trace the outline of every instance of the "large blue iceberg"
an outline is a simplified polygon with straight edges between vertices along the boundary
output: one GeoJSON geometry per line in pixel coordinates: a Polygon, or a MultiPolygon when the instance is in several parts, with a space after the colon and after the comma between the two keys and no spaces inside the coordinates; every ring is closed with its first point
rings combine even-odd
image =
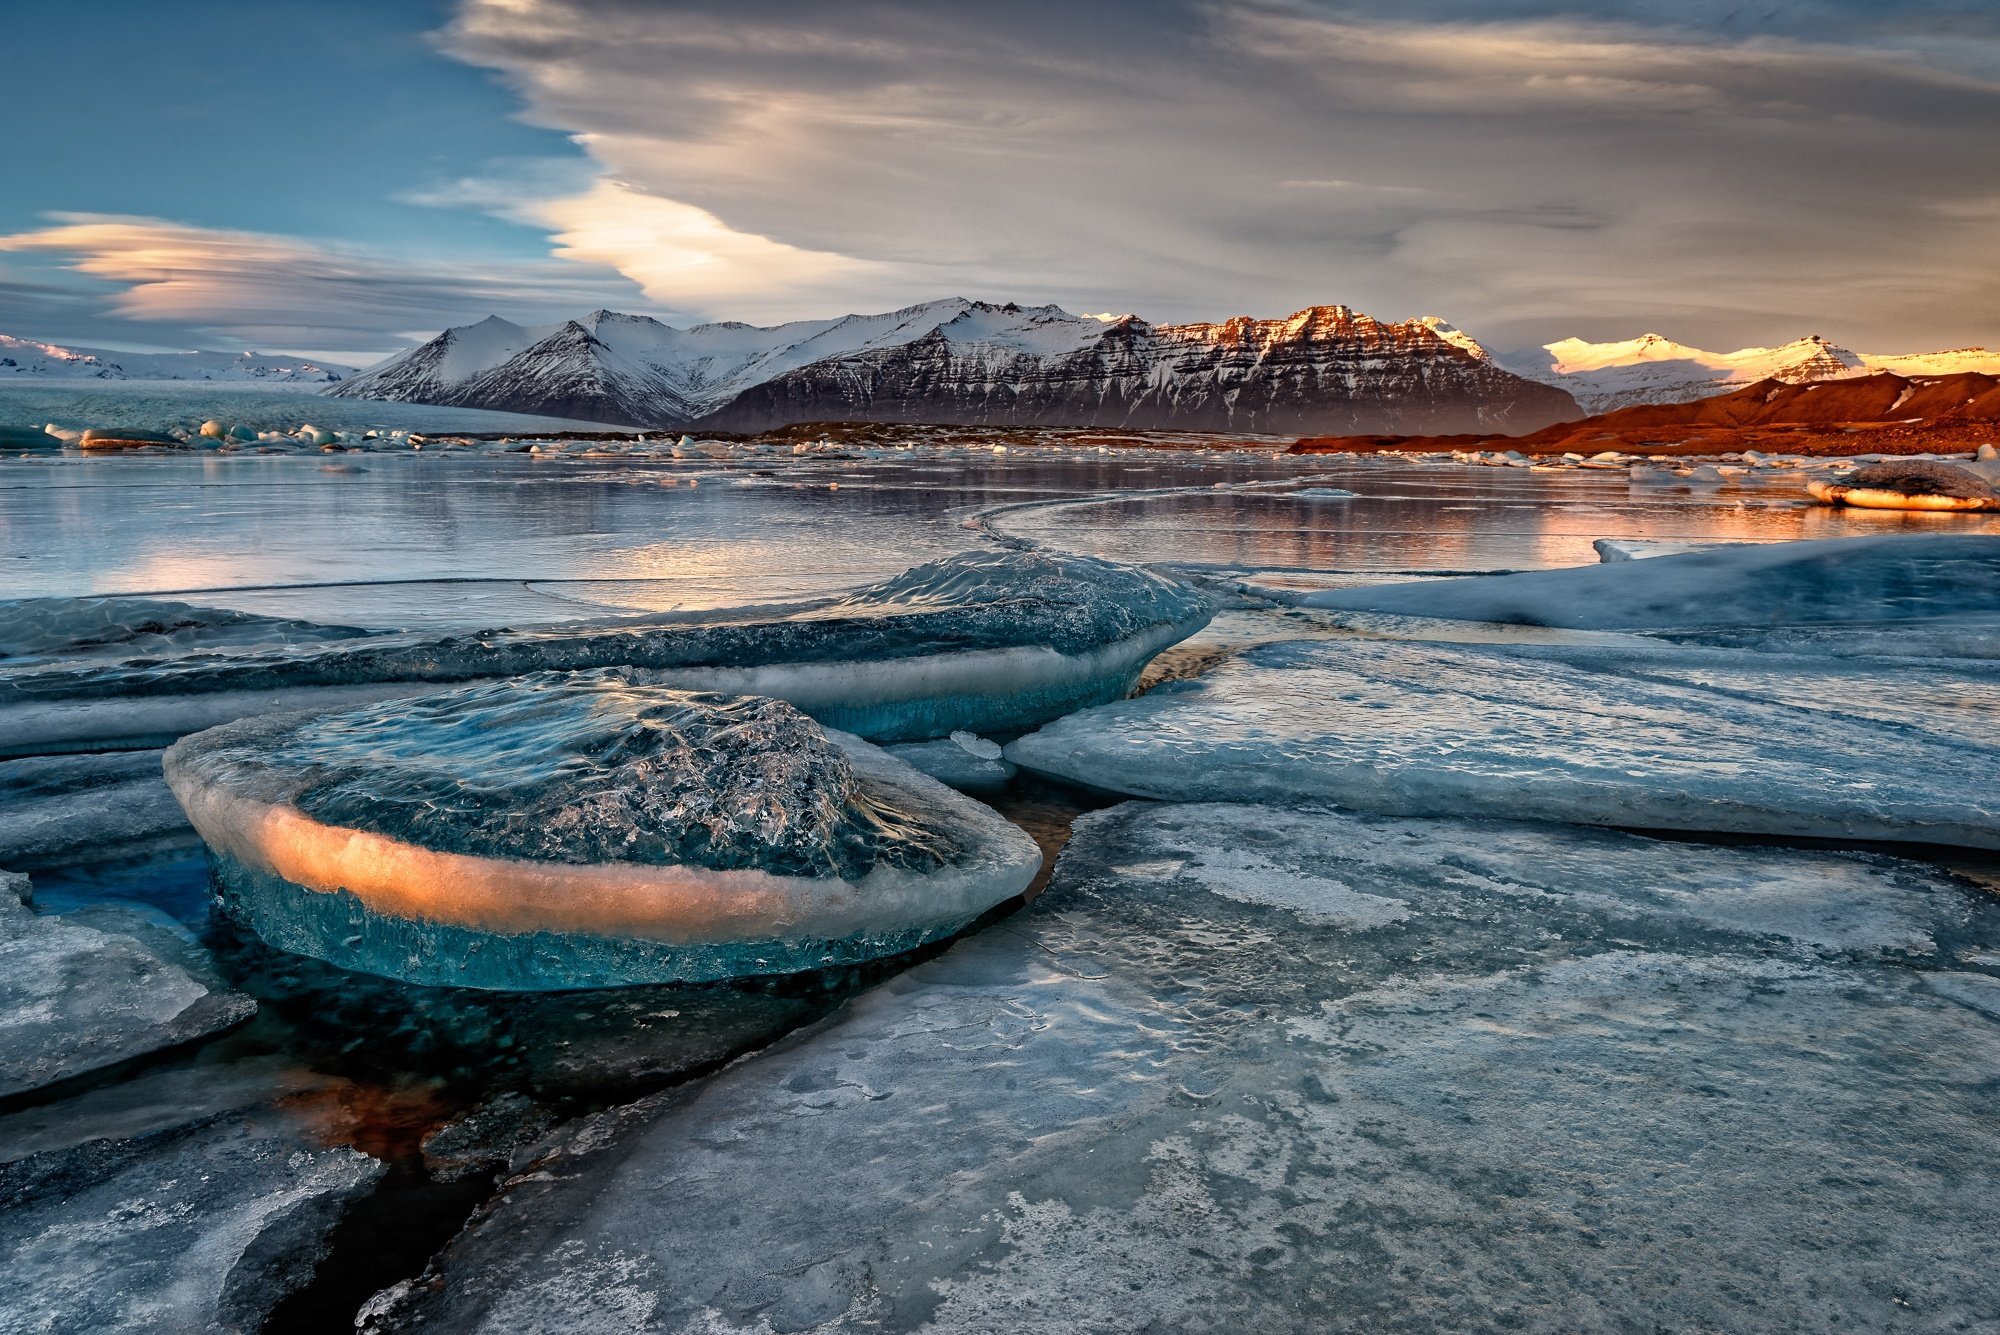
{"type": "Polygon", "coordinates": [[[354,969],[421,983],[522,990],[620,985],[794,972],[898,953],[948,934],[1026,888],[1041,864],[1035,842],[1001,817],[857,739],[824,729],[781,700],[674,691],[659,673],[605,670],[484,683],[363,710],[253,717],[182,739],[164,757],[168,782],[208,847],[225,909],[273,945],[354,969]]]}
{"type": "Polygon", "coordinates": [[[340,708],[469,681],[621,665],[664,673],[680,688],[784,698],[828,725],[876,740],[916,740],[960,730],[1013,732],[1127,693],[1153,655],[1206,625],[1211,610],[1203,596],[1173,580],[1089,557],[1016,553],[976,553],[940,559],[837,599],[435,638],[395,634],[339,643],[28,668],[0,675],[0,754],[162,745],[188,732],[280,707],[340,708]]]}

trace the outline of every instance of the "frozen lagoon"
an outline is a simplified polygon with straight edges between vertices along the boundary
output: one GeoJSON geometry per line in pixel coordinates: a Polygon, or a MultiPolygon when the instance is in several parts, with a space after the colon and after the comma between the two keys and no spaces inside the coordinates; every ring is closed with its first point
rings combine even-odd
{"type": "MultiPolygon", "coordinates": [[[[1994,975],[2000,954],[1978,856],[1914,849],[1925,861],[1443,823],[1381,826],[1443,862],[1399,863],[1352,817],[1240,809],[1089,817],[1049,895],[924,963],[796,980],[513,998],[374,981],[262,947],[210,919],[196,846],[119,819],[153,810],[142,775],[38,760],[7,781],[34,800],[19,843],[41,912],[178,942],[259,1011],[237,1030],[0,1113],[24,1224],[0,1243],[21,1276],[90,1275],[90,1283],[34,1288],[60,1316],[151,1274],[202,1303],[142,1230],[97,1237],[90,1266],[62,1250],[50,1183],[143,1201],[190,1163],[252,1163],[170,1245],[303,1263],[241,1269],[225,1310],[343,1328],[371,1294],[434,1265],[445,1290],[397,1289],[371,1304],[376,1328],[497,1329],[529,1323],[760,1329],[1187,1325],[1289,1330],[1310,1310],[1363,1330],[1478,1323],[1497,1311],[1523,1329],[1613,1328],[1646,1314],[1753,1329],[1943,1329],[1993,1308],[1984,1266],[1958,1240],[1990,1233],[1994,975]],[[700,1239],[644,1213],[617,1239],[576,1198],[659,1182],[719,1202],[700,1239]],[[354,1210],[410,1236],[401,1250],[320,1229],[354,1210]],[[95,834],[87,848],[55,838],[68,792],[95,834]],[[451,1239],[489,1194],[499,1207],[482,1230],[451,1239]]],[[[1403,613],[1300,608],[1231,590],[1340,588],[1427,573],[1591,563],[1593,539],[1746,540],[1991,528],[1811,509],[1777,481],[1699,491],[1633,485],[1622,475],[1168,453],[725,451],[688,459],[597,456],[456,454],[0,461],[10,594],[142,593],[330,626],[437,633],[830,595],[951,552],[1022,543],[1177,566],[1232,605],[1160,670],[1201,679],[1258,641],[1520,644],[1521,654],[1633,653],[1593,632],[1430,622],[1403,613]],[[1353,500],[1285,501],[1291,486],[1351,489],[1353,500]]],[[[1919,736],[1957,678],[1870,661],[1840,706],[1919,736]]],[[[992,800],[1051,846],[1090,797],[1020,779],[992,800]]],[[[1715,690],[1779,691],[1782,673],[1748,684],[1711,656],[1715,690]]],[[[178,656],[171,626],[137,652],[178,656]]],[[[187,647],[237,653],[229,629],[187,647]]]]}

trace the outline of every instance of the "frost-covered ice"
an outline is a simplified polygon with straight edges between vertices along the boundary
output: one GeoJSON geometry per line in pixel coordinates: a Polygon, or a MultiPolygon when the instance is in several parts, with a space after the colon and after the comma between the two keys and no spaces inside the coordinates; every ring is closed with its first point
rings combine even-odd
{"type": "Polygon", "coordinates": [[[1485,646],[1348,639],[1282,642],[1254,648],[1196,679],[1172,683],[1140,697],[1073,714],[1010,744],[1007,755],[1023,768],[1120,794],[1169,799],[1327,803],[1385,814],[1511,816],[1617,826],[2000,847],[2000,809],[1990,777],[2000,769],[1993,722],[2000,707],[2000,681],[1991,672],[1675,647],[1485,646]]]}
{"type": "Polygon", "coordinates": [[[1004,787],[1016,772],[1016,767],[1004,758],[1000,745],[960,729],[942,740],[892,745],[885,748],[889,754],[936,780],[961,791],[975,793],[991,792],[1004,787]]]}
{"type": "Polygon", "coordinates": [[[15,1096],[216,1034],[246,1020],[257,1008],[249,997],[214,988],[134,938],[33,911],[26,901],[28,878],[0,872],[0,1098],[15,1096]]]}
{"type": "Polygon", "coordinates": [[[366,1192],[383,1172],[380,1164],[353,1149],[322,1146],[291,1118],[269,1112],[220,1118],[129,1140],[102,1140],[31,1156],[0,1167],[0,1309],[9,1328],[26,1331],[257,1331],[281,1300],[309,1282],[347,1203],[366,1192]]]}
{"type": "Polygon", "coordinates": [[[166,754],[166,779],[208,846],[227,910],[273,945],[351,968],[422,983],[509,989],[570,988],[794,972],[898,953],[950,933],[1027,886],[1041,865],[1037,845],[1015,826],[854,737],[827,732],[783,701],[672,691],[653,673],[549,673],[439,693],[393,707],[251,719],[186,738],[166,754]]]}
{"type": "Polygon", "coordinates": [[[335,708],[460,681],[626,665],[665,672],[686,689],[772,696],[790,701],[829,725],[880,741],[935,737],[954,730],[1017,731],[1083,706],[1123,696],[1155,653],[1206,624],[1210,607],[1198,593],[1169,579],[1088,557],[981,552],[946,558],[835,599],[721,612],[646,617],[449,637],[385,636],[330,645],[31,669],[0,675],[0,753],[164,743],[187,732],[291,703],[335,708]]]}
{"type": "Polygon", "coordinates": [[[1883,631],[1907,644],[1966,647],[1967,640],[1987,642],[1990,656],[2000,653],[2000,536],[1927,535],[1727,546],[1703,551],[1557,570],[1314,592],[1295,597],[1300,606],[1582,629],[1770,635],[1772,644],[1795,648],[1827,647],[1838,653],[1841,635],[1814,632],[1883,631]]]}
{"type": "Polygon", "coordinates": [[[0,761],[0,865],[32,871],[73,862],[143,854],[192,834],[184,817],[163,779],[158,750],[40,757],[0,761]]]}
{"type": "Polygon", "coordinates": [[[2000,932],[1992,902],[1915,863],[1841,854],[1681,845],[1580,828],[1379,819],[1251,807],[1127,806],[1083,817],[1048,891],[1019,916],[860,998],[840,1017],[725,1071],[695,1094],[662,1097],[582,1123],[444,1253],[430,1276],[377,1297],[368,1329],[1341,1331],[1960,1328],[2000,1308],[1987,1242],[2000,1220],[1988,1101],[2000,1063],[2000,1022],[1928,983],[1975,979],[1957,960],[2000,932]]]}

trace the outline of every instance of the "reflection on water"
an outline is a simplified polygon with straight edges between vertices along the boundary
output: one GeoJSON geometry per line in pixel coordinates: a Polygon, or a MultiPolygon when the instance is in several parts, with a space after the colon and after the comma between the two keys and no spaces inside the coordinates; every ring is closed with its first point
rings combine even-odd
{"type": "Polygon", "coordinates": [[[1590,563],[1594,538],[1757,541],[1898,531],[2000,531],[2000,518],[1835,510],[1806,503],[1798,476],[1774,473],[1707,490],[1632,484],[1622,472],[1556,472],[1231,454],[911,454],[854,459],[750,453],[729,460],[621,460],[435,455],[363,456],[357,472],[326,473],[314,457],[85,458],[0,464],[0,587],[10,596],[177,592],[195,602],[354,624],[445,628],[558,621],[616,610],[662,610],[790,599],[843,589],[982,542],[967,518],[993,508],[989,534],[1139,562],[1172,562],[1245,569],[1371,572],[1511,569],[1590,563]],[[1304,502],[1258,484],[1344,486],[1355,498],[1304,502]]]}

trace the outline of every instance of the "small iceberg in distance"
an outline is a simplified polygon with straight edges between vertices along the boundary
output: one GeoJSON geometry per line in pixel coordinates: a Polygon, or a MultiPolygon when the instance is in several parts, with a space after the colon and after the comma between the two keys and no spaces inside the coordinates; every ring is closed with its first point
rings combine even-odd
{"type": "Polygon", "coordinates": [[[856,738],[825,730],[783,701],[670,690],[655,673],[606,671],[532,676],[342,712],[249,718],[182,739],[164,758],[169,785],[208,846],[224,909],[275,947],[418,984],[521,990],[616,986],[796,972],[900,953],[949,934],[1027,887],[1042,862],[1033,839],[997,815],[856,738]]]}
{"type": "Polygon", "coordinates": [[[1210,603],[1192,588],[1152,573],[1090,557],[1009,552],[964,554],[931,562],[845,596],[814,602],[600,621],[528,630],[501,629],[460,636],[377,636],[316,649],[251,650],[175,660],[85,664],[0,674],[0,753],[161,745],[189,732],[271,709],[349,707],[368,699],[417,694],[458,683],[545,671],[629,667],[666,673],[679,688],[784,698],[828,725],[876,740],[921,740],[959,731],[1016,733],[1082,707],[1123,697],[1155,654],[1206,625],[1210,603]]]}

